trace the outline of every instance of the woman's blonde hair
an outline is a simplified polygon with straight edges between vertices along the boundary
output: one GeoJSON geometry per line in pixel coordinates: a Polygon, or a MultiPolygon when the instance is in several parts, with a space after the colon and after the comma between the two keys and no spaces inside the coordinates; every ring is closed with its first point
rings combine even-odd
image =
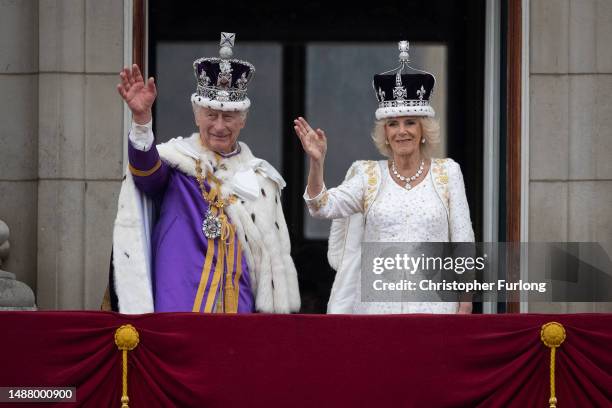
{"type": "MultiPolygon", "coordinates": [[[[420,123],[422,131],[422,136],[425,140],[425,143],[421,143],[420,146],[421,151],[425,156],[429,158],[436,153],[437,148],[440,143],[440,127],[438,122],[435,118],[420,116],[415,118],[420,123]]],[[[385,126],[389,121],[397,119],[395,118],[385,118],[387,119],[376,120],[374,128],[372,132],[372,139],[379,152],[386,157],[392,157],[392,151],[390,145],[386,143],[385,126]]]]}

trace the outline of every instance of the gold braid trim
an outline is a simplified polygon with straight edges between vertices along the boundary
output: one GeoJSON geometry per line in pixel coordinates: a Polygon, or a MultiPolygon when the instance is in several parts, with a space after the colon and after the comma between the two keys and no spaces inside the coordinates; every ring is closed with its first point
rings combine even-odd
{"type": "Polygon", "coordinates": [[[118,349],[122,351],[122,387],[121,408],[129,408],[128,385],[128,365],[127,363],[128,351],[132,350],[139,344],[139,333],[132,325],[128,324],[119,327],[116,331],[114,336],[115,344],[117,345],[118,349]]]}
{"type": "Polygon", "coordinates": [[[201,307],[203,299],[204,292],[210,275],[213,257],[214,257],[214,240],[208,238],[207,251],[205,257],[205,261],[202,269],[200,281],[194,302],[194,305],[192,311],[195,312],[200,312],[201,307]]]}
{"type": "Polygon", "coordinates": [[[431,170],[435,178],[435,182],[440,189],[443,197],[446,202],[447,209],[449,207],[450,195],[448,188],[448,182],[449,180],[448,173],[445,166],[445,159],[434,159],[433,161],[431,170]]]}
{"type": "Polygon", "coordinates": [[[236,263],[237,261],[236,269],[236,273],[234,279],[234,296],[235,302],[234,306],[233,313],[237,313],[238,307],[240,288],[240,280],[242,273],[242,250],[241,245],[239,240],[237,240],[236,263]]]}
{"type": "Polygon", "coordinates": [[[158,159],[157,163],[150,169],[145,171],[137,169],[130,164],[128,166],[131,173],[136,176],[143,177],[149,176],[157,171],[161,166],[161,160],[158,159]]]}
{"type": "Polygon", "coordinates": [[[545,346],[550,347],[550,393],[549,404],[550,408],[556,408],[557,404],[557,400],[555,394],[555,355],[556,349],[562,344],[566,337],[566,333],[564,328],[560,323],[554,322],[550,322],[543,325],[541,331],[541,340],[545,346]]]}
{"type": "Polygon", "coordinates": [[[376,170],[377,162],[375,161],[365,161],[364,164],[365,168],[365,172],[368,178],[367,182],[367,186],[364,199],[364,211],[366,211],[372,203],[375,197],[376,189],[378,181],[376,170]]]}
{"type": "Polygon", "coordinates": [[[218,245],[217,256],[216,264],[208,294],[205,304],[204,309],[204,313],[213,313],[213,308],[215,305],[215,299],[216,299],[220,281],[224,270],[225,264],[225,242],[220,241],[218,245]]]}
{"type": "Polygon", "coordinates": [[[229,239],[229,247],[226,253],[226,267],[225,282],[223,294],[224,294],[223,301],[224,302],[223,307],[224,312],[229,313],[237,313],[237,301],[236,294],[234,290],[234,284],[232,280],[232,272],[234,268],[235,234],[232,229],[229,239]]]}

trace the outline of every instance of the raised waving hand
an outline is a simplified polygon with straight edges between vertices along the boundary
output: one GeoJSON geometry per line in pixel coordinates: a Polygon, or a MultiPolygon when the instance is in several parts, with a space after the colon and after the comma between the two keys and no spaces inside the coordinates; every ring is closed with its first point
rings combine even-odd
{"type": "Polygon", "coordinates": [[[299,117],[294,120],[294,129],[296,134],[299,138],[305,152],[310,158],[316,162],[322,162],[325,158],[327,147],[327,141],[325,133],[323,130],[319,129],[314,130],[303,117],[299,117]]]}
{"type": "Polygon", "coordinates": [[[323,178],[324,170],[324,160],[327,148],[327,139],[324,131],[320,129],[313,130],[306,120],[302,117],[298,117],[294,122],[294,129],[296,134],[300,140],[304,150],[310,159],[307,192],[311,198],[316,196],[321,192],[324,187],[324,182],[323,178]]]}
{"type": "Polygon", "coordinates": [[[156,98],[157,92],[153,77],[149,78],[146,83],[138,66],[135,64],[130,68],[124,68],[120,73],[121,83],[117,85],[117,90],[130,109],[133,115],[134,121],[140,124],[144,124],[151,120],[152,114],[152,106],[156,98]]]}

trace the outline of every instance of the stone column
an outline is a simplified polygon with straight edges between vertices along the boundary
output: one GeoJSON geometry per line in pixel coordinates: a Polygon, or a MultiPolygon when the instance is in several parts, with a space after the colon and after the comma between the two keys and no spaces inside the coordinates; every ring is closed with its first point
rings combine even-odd
{"type": "MultiPolygon", "coordinates": [[[[608,254],[612,255],[612,214],[610,207],[612,194],[612,82],[612,2],[605,0],[533,0],[530,4],[530,174],[529,233],[531,241],[596,241],[602,243],[608,254]]],[[[550,305],[533,305],[529,311],[556,312],[575,312],[612,311],[611,304],[594,304],[559,303],[550,305]]]]}
{"type": "Polygon", "coordinates": [[[39,20],[40,24],[39,162],[38,211],[38,304],[43,309],[98,309],[106,286],[111,249],[111,236],[123,166],[122,104],[116,92],[117,75],[122,66],[123,56],[123,16],[124,8],[122,0],[40,0],[39,20]]]}
{"type": "Polygon", "coordinates": [[[37,241],[37,193],[38,113],[37,95],[38,89],[38,0],[9,1],[0,0],[0,178],[0,218],[10,224],[13,230],[12,239],[13,248],[11,256],[2,268],[12,271],[18,279],[36,289],[37,241]]]}

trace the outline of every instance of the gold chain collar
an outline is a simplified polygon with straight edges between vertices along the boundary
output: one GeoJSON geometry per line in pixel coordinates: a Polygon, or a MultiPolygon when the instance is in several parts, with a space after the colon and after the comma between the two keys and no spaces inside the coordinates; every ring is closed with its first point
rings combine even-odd
{"type": "MultiPolygon", "coordinates": [[[[206,191],[204,184],[205,179],[202,175],[201,159],[196,160],[196,178],[198,182],[203,199],[209,204],[209,212],[211,217],[218,219],[221,225],[220,238],[225,241],[230,237],[232,231],[232,227],[228,220],[223,209],[237,201],[235,194],[225,199],[221,198],[221,181],[216,177],[212,173],[208,172],[206,177],[210,182],[211,187],[209,192],[206,191]]],[[[205,235],[209,238],[212,238],[204,231],[205,235]]],[[[207,218],[210,216],[207,213],[207,218]]]]}

